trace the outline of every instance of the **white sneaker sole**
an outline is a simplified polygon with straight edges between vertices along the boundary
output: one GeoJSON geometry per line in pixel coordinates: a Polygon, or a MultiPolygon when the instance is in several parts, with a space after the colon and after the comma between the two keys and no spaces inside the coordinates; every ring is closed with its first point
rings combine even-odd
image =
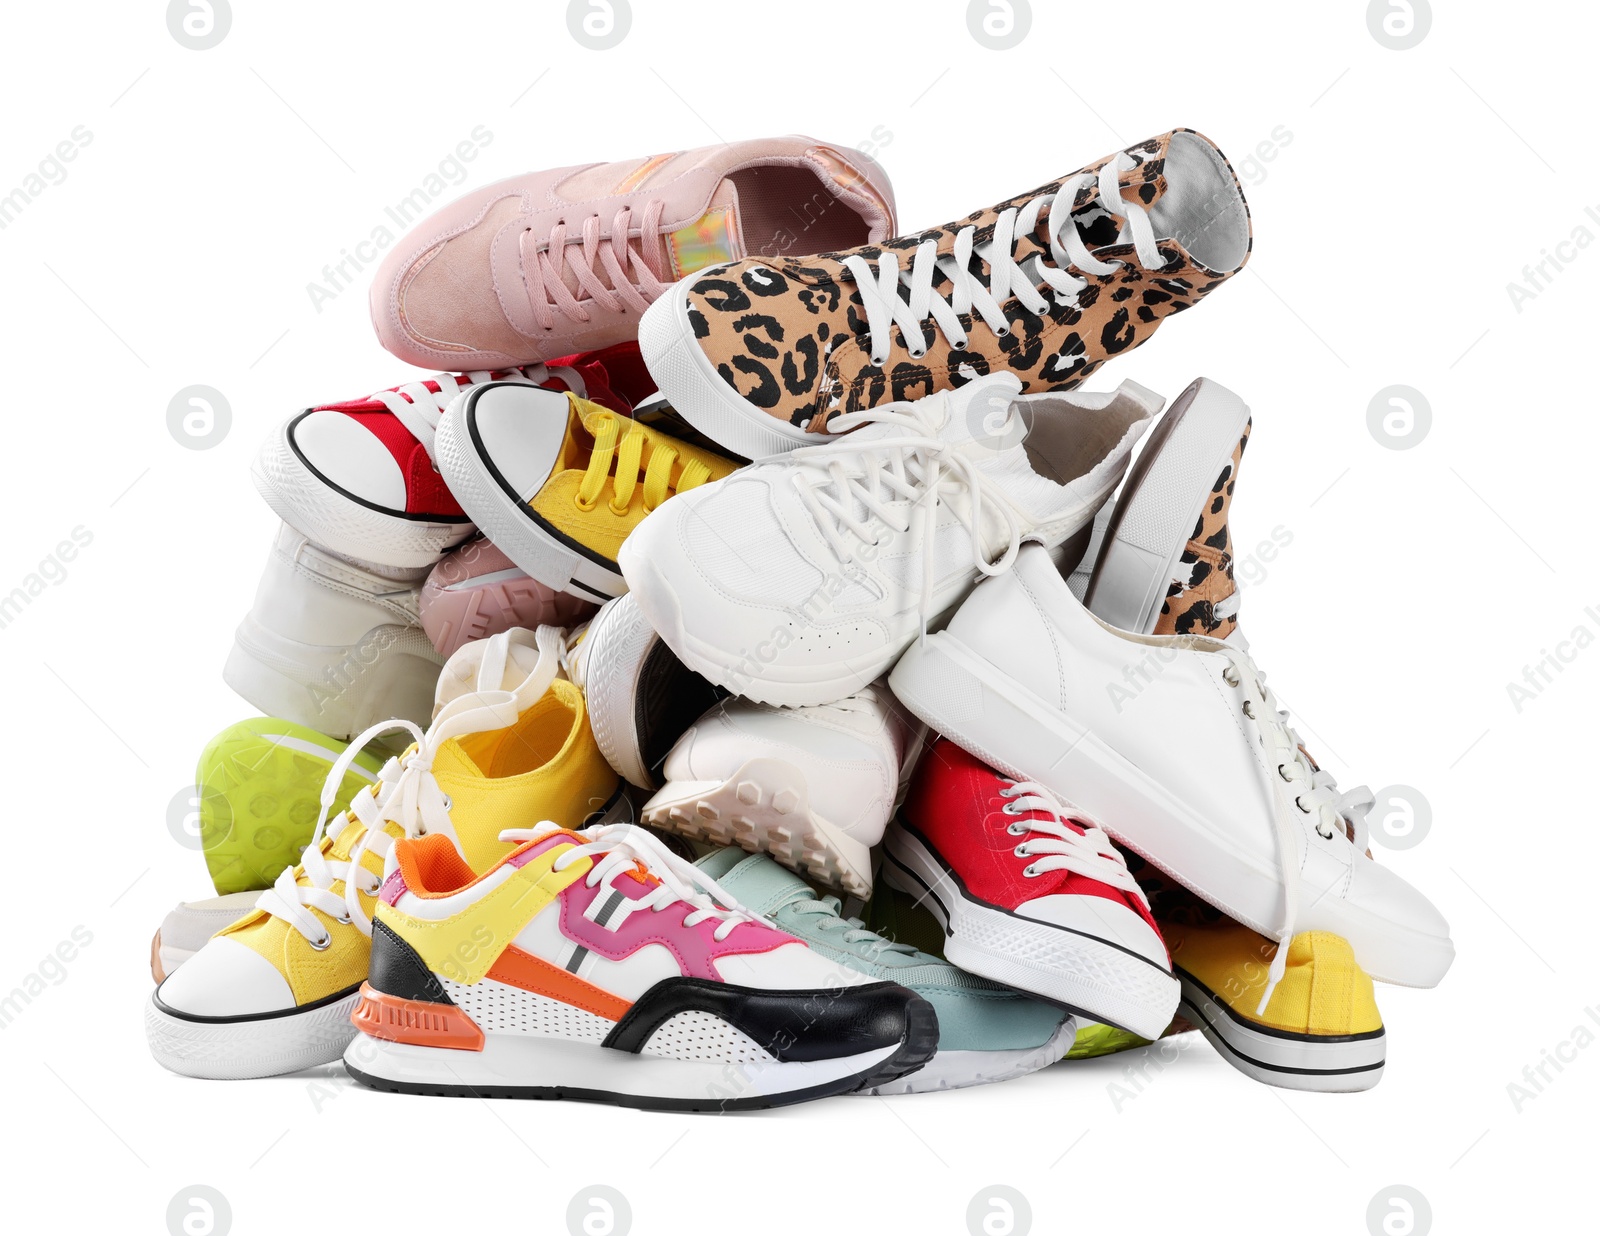
{"type": "Polygon", "coordinates": [[[358,1034],[343,1053],[346,1069],[357,1081],[376,1089],[410,1093],[492,1098],[572,1099],[647,1109],[681,1111],[730,1111],[766,1108],[844,1093],[874,1084],[912,1050],[904,1043],[826,1060],[735,1063],[723,1060],[689,1060],[622,1051],[593,1043],[537,1035],[489,1034],[480,1052],[419,1046],[358,1034]]]}
{"type": "Polygon", "coordinates": [[[252,479],[261,496],[286,524],[332,552],[368,562],[401,568],[422,569],[433,566],[445,553],[471,536],[476,528],[466,517],[452,520],[413,519],[380,509],[340,489],[314,471],[293,446],[288,435],[297,416],[275,430],[260,447],[251,464],[252,479]]]}
{"type": "Polygon", "coordinates": [[[1120,630],[1148,635],[1154,628],[1188,540],[1213,496],[1212,487],[1232,456],[1251,416],[1248,407],[1227,389],[1206,381],[1191,399],[1179,401],[1164,414],[1133,467],[1109,523],[1084,601],[1095,615],[1120,630]]]}
{"type": "Polygon", "coordinates": [[[644,806],[644,823],[689,839],[720,845],[736,845],[751,853],[767,853],[785,867],[859,898],[869,898],[873,887],[870,848],[882,836],[855,838],[811,811],[806,774],[786,761],[769,758],[750,759],[726,780],[669,783],[644,806]]]}
{"type": "Polygon", "coordinates": [[[1033,1048],[989,1051],[981,1050],[940,1051],[920,1069],[905,1077],[857,1093],[879,1096],[934,1092],[1002,1082],[1036,1072],[1061,1060],[1073,1044],[1077,1029],[1077,1021],[1069,1015],[1054,1035],[1042,1045],[1033,1048]]]}
{"type": "Polygon", "coordinates": [[[1202,1032],[1229,1064],[1257,1081],[1283,1088],[1317,1092],[1340,1093],[1368,1090],[1381,1081],[1386,1059],[1386,1037],[1384,1029],[1362,1035],[1336,1037],[1294,1034],[1250,1024],[1237,1016],[1198,981],[1180,970],[1182,992],[1179,1013],[1202,1032]]]}
{"type": "Polygon", "coordinates": [[[1170,1025],[1179,1000],[1179,983],[1172,973],[1117,943],[1020,916],[975,900],[961,887],[938,857],[903,825],[896,824],[886,835],[880,876],[892,887],[919,900],[939,921],[947,936],[946,960],[960,968],[1055,1003],[1086,1020],[1105,1023],[1154,1040],[1170,1025]]]}
{"type": "MultiPolygon", "coordinates": [[[[1072,725],[1065,717],[946,631],[912,645],[890,676],[889,684],[898,699],[930,726],[996,768],[1018,778],[1039,781],[1071,803],[1089,806],[1098,823],[1114,840],[1137,853],[1237,921],[1271,937],[1279,930],[1284,892],[1275,854],[1246,851],[1232,838],[1218,833],[1174,794],[1089,733],[1072,725]]],[[[1356,907],[1336,896],[1308,897],[1297,929],[1330,931],[1349,940],[1363,969],[1378,981],[1430,988],[1439,982],[1455,957],[1451,939],[1419,932],[1356,907]]]]}
{"type": "Polygon", "coordinates": [[[231,1019],[193,1019],[175,1015],[159,1005],[154,992],[145,1007],[145,1024],[150,1052],[157,1062],[174,1073],[197,1078],[231,1080],[284,1075],[339,1060],[357,1031],[350,1019],[359,995],[353,991],[301,1011],[266,1017],[231,1019]]]}
{"type": "Polygon", "coordinates": [[[686,293],[679,287],[671,288],[647,308],[639,324],[638,339],[642,357],[660,389],[675,410],[699,432],[726,449],[751,460],[785,452],[803,444],[810,435],[751,404],[725,384],[698,344],[689,317],[686,293]]]}
{"type": "Polygon", "coordinates": [[[436,432],[435,451],[438,467],[453,495],[492,543],[533,579],[550,588],[602,602],[627,591],[627,585],[615,563],[562,537],[556,530],[549,528],[507,483],[481,449],[470,426],[470,401],[496,385],[491,382],[465,393],[452,401],[436,432]]]}

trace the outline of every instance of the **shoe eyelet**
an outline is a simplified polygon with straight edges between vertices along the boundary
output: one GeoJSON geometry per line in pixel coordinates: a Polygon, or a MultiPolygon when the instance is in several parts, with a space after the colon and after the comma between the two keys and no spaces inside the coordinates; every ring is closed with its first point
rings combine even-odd
{"type": "Polygon", "coordinates": [[[1286,766],[1280,763],[1277,767],[1277,771],[1281,779],[1286,782],[1291,782],[1292,779],[1288,776],[1285,770],[1286,766]]]}
{"type": "Polygon", "coordinates": [[[628,513],[628,507],[618,508],[615,504],[607,503],[607,508],[613,516],[620,518],[626,517],[628,513]]]}
{"type": "Polygon", "coordinates": [[[1013,849],[1014,856],[1020,858],[1028,858],[1029,854],[1024,845],[1019,845],[1013,849]]]}
{"type": "Polygon", "coordinates": [[[1322,825],[1317,825],[1316,830],[1318,836],[1325,840],[1332,840],[1335,834],[1331,830],[1324,832],[1322,825]]]}
{"type": "Polygon", "coordinates": [[[1026,825],[1017,824],[1007,825],[1006,831],[1009,835],[1018,836],[1024,835],[1028,831],[1026,825]]]}
{"type": "Polygon", "coordinates": [[[996,329],[994,333],[997,338],[1002,338],[1009,337],[1012,332],[1009,327],[1004,327],[1006,328],[996,329]]]}
{"type": "Polygon", "coordinates": [[[1034,878],[1039,874],[1031,864],[1024,868],[1022,873],[1025,878],[1034,878]]]}
{"type": "Polygon", "coordinates": [[[447,794],[444,794],[442,800],[444,809],[448,811],[453,808],[453,800],[451,796],[447,794]]]}
{"type": "Polygon", "coordinates": [[[416,829],[415,836],[420,837],[428,835],[428,831],[425,825],[419,824],[416,829]]]}
{"type": "Polygon", "coordinates": [[[353,925],[353,918],[347,914],[333,920],[340,925],[353,925]]]}
{"type": "Polygon", "coordinates": [[[1256,714],[1254,710],[1253,701],[1246,699],[1242,705],[1242,710],[1245,716],[1254,720],[1256,714]]]}
{"type": "Polygon", "coordinates": [[[1295,800],[1295,804],[1301,812],[1308,815],[1311,814],[1310,809],[1306,807],[1301,796],[1296,796],[1295,800]]]}
{"type": "Polygon", "coordinates": [[[1225,683],[1231,688],[1235,688],[1239,687],[1241,681],[1235,669],[1231,665],[1224,668],[1222,672],[1222,677],[1225,683]]]}
{"type": "Polygon", "coordinates": [[[868,361],[874,366],[881,367],[887,363],[888,357],[871,356],[868,361]]]}
{"type": "Polygon", "coordinates": [[[590,513],[596,509],[598,502],[586,503],[580,499],[575,497],[574,500],[574,506],[581,512],[586,513],[590,513]]]}
{"type": "Polygon", "coordinates": [[[1018,813],[1015,802],[1009,802],[1001,809],[1001,813],[1007,816],[1016,816],[1018,813]]]}
{"type": "Polygon", "coordinates": [[[325,932],[324,936],[321,942],[309,941],[310,946],[314,951],[321,952],[326,951],[331,945],[333,941],[333,937],[331,932],[325,932]]]}

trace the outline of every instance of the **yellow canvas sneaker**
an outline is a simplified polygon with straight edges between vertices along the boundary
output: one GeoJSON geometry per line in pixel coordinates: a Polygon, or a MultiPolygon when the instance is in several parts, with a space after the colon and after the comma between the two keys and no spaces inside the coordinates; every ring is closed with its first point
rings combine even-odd
{"type": "Polygon", "coordinates": [[[1180,1015],[1200,1030],[1230,1064],[1255,1080],[1285,1088],[1329,1092],[1360,1091],[1378,1084],[1385,1064],[1385,1033],[1374,996],[1372,980],[1356,963],[1352,946],[1338,935],[1317,931],[1298,933],[1290,942],[1286,968],[1263,1013],[1256,1013],[1279,943],[1228,919],[1196,926],[1161,924],[1181,985],[1180,1015]]]}
{"type": "Polygon", "coordinates": [[[532,578],[549,587],[603,601],[627,590],[616,560],[622,544],[644,518],[676,494],[726,476],[738,467],[737,461],[573,395],[509,382],[480,385],[454,400],[439,426],[435,449],[439,469],[464,510],[497,547],[532,578]]]}
{"type": "Polygon", "coordinates": [[[175,1072],[212,1079],[278,1075],[337,1060],[355,1032],[349,1018],[368,970],[372,916],[388,853],[397,839],[439,834],[451,839],[469,864],[485,870],[508,852],[498,832],[548,819],[574,829],[626,810],[622,780],[605,763],[590,733],[582,694],[558,675],[563,639],[558,628],[515,630],[464,647],[448,663],[438,685],[436,717],[426,734],[409,721],[386,723],[358,737],[330,771],[322,798],[323,814],[299,866],[286,870],[248,913],[213,937],[155,990],[146,1009],[147,1038],[156,1061],[175,1072]],[[381,729],[410,729],[415,745],[383,766],[377,784],[356,795],[347,814],[330,823],[327,817],[349,762],[381,729]]]}

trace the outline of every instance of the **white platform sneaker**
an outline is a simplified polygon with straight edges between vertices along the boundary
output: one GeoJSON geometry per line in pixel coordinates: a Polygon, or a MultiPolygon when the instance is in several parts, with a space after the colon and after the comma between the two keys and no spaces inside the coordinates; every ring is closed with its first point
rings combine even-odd
{"type": "Polygon", "coordinates": [[[643,521],[621,548],[620,566],[645,618],[692,670],[741,696],[776,705],[812,705],[839,700],[877,679],[913,639],[959,601],[982,575],[1005,571],[1024,541],[1057,546],[1085,526],[1120,481],[1131,451],[1161,406],[1161,398],[1130,382],[1107,394],[1073,392],[1020,396],[1017,376],[1004,372],[910,403],[893,404],[834,418],[834,439],[749,466],[723,481],[683,493],[643,521]]]}
{"type": "Polygon", "coordinates": [[[430,719],[435,684],[443,661],[420,627],[417,596],[428,571],[411,571],[406,579],[381,575],[327,552],[285,524],[276,536],[252,607],[240,624],[222,675],[229,686],[265,715],[284,718],[345,741],[379,721],[402,717],[425,726],[430,719]]]}
{"type": "MultiPolygon", "coordinates": [[[[927,723],[995,767],[1044,784],[1097,820],[1105,831],[1238,921],[1287,944],[1296,931],[1325,930],[1348,939],[1362,968],[1380,981],[1423,987],[1438,984],[1454,958],[1447,922],[1419,891],[1368,857],[1364,815],[1343,819],[1334,790],[1304,756],[1245,649],[1204,636],[1136,636],[1112,628],[1082,608],[1043,549],[1023,549],[1012,572],[981,584],[943,630],[913,645],[889,678],[895,694],[927,723]]],[[[1272,980],[1280,975],[1288,950],[1278,948],[1272,980]]]]}
{"type": "Polygon", "coordinates": [[[787,867],[855,897],[870,897],[873,885],[870,849],[880,841],[895,805],[903,765],[917,724],[905,715],[881,683],[829,705],[784,709],[733,698],[717,705],[682,735],[664,761],[665,786],[644,807],[644,823],[695,840],[768,853],[787,867]]]}

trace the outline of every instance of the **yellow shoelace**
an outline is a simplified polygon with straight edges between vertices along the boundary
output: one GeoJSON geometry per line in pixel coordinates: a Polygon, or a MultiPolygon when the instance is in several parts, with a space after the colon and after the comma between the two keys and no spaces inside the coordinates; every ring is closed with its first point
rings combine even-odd
{"type": "Polygon", "coordinates": [[[630,419],[613,415],[605,417],[595,434],[595,445],[574,502],[581,511],[592,511],[597,506],[608,477],[613,480],[614,492],[608,508],[618,517],[626,514],[643,467],[643,495],[646,512],[653,511],[676,492],[691,489],[711,479],[711,470],[700,459],[685,459],[675,487],[671,475],[680,455],[670,439],[659,437],[630,419]],[[648,463],[644,458],[648,447],[648,463]]]}

